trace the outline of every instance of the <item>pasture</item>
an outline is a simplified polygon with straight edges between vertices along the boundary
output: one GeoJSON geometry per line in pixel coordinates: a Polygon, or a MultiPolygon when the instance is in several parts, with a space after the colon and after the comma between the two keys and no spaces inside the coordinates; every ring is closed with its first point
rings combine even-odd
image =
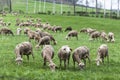
{"type": "MultiPolygon", "coordinates": [[[[120,78],[119,74],[120,72],[119,67],[120,69],[120,63],[119,58],[120,54],[119,50],[120,40],[120,21],[118,20],[105,19],[97,18],[84,17],[76,16],[67,16],[49,15],[29,14],[24,14],[17,16],[17,17],[10,14],[7,14],[7,16],[3,17],[4,21],[7,22],[11,22],[11,24],[9,27],[13,32],[15,35],[16,36],[6,35],[0,35],[0,79],[3,80],[119,80],[120,78]],[[86,68],[83,70],[79,70],[79,69],[76,62],[76,64],[75,70],[73,66],[72,56],[70,56],[70,63],[69,68],[66,69],[62,68],[61,71],[58,67],[55,72],[51,72],[48,66],[44,67],[43,66],[43,60],[41,56],[41,49],[43,48],[39,48],[39,50],[36,50],[35,47],[36,44],[34,40],[31,41],[31,42],[33,46],[33,50],[35,58],[35,60],[34,61],[30,55],[30,61],[28,62],[25,55],[24,57],[23,55],[23,62],[22,64],[18,66],[15,62],[15,55],[14,50],[16,45],[19,43],[26,41],[28,41],[28,37],[22,33],[20,36],[16,35],[16,30],[18,27],[19,26],[15,26],[15,21],[18,17],[22,20],[27,20],[28,18],[26,17],[31,16],[36,19],[39,18],[42,20],[42,23],[46,23],[47,22],[51,24],[52,25],[57,25],[62,26],[63,30],[70,25],[75,31],[76,29],[79,33],[78,40],[75,39],[77,38],[71,38],[71,39],[67,41],[65,38],[68,32],[58,32],[56,33],[51,31],[47,31],[53,35],[57,42],[57,45],[53,45],[55,51],[55,55],[53,59],[53,60],[59,68],[59,61],[57,53],[59,49],[62,45],[69,45],[73,50],[76,48],[80,46],[87,46],[90,50],[91,65],[87,62],[86,68]],[[109,32],[113,32],[115,35],[115,43],[109,43],[100,41],[102,40],[89,41],[89,37],[87,34],[79,32],[84,26],[86,28],[88,27],[97,29],[99,31],[103,30],[107,33],[109,32]],[[96,65],[95,60],[97,56],[97,51],[98,47],[102,44],[107,44],[109,49],[110,63],[108,64],[105,58],[105,64],[100,65],[99,67],[97,66],[96,65]]],[[[35,28],[30,26],[31,30],[35,30],[35,28]]],[[[21,28],[24,29],[24,27],[21,28]]]]}

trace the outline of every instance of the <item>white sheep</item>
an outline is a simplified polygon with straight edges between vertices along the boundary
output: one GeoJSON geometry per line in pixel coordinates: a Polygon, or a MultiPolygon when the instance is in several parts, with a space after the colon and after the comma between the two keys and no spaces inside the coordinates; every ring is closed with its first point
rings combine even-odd
{"type": "Polygon", "coordinates": [[[60,69],[61,67],[62,59],[64,62],[64,68],[66,68],[66,60],[68,64],[69,67],[69,64],[70,54],[72,50],[68,45],[65,45],[61,47],[58,52],[58,56],[60,61],[60,69]]]}
{"type": "Polygon", "coordinates": [[[72,59],[73,57],[74,69],[75,67],[75,62],[77,62],[79,66],[80,69],[83,69],[86,64],[86,58],[88,58],[90,64],[90,59],[89,50],[86,46],[82,46],[77,48],[73,51],[72,59]],[[83,59],[84,63],[82,61],[83,59]]]}
{"type": "Polygon", "coordinates": [[[54,56],[54,50],[52,46],[50,45],[45,45],[42,50],[42,53],[41,54],[44,60],[44,64],[43,64],[45,67],[47,60],[49,62],[49,66],[52,71],[54,71],[56,67],[55,63],[53,63],[52,59],[54,56]]]}
{"type": "Polygon", "coordinates": [[[108,35],[108,40],[106,41],[111,42],[115,42],[114,35],[114,33],[113,32],[109,32],[108,35]]]}
{"type": "Polygon", "coordinates": [[[96,63],[98,67],[100,64],[100,62],[104,63],[104,59],[106,56],[109,63],[109,61],[108,48],[109,47],[105,44],[103,44],[98,48],[97,55],[96,63]]]}
{"type": "Polygon", "coordinates": [[[21,42],[23,43],[18,43],[20,44],[16,45],[15,50],[16,57],[16,61],[18,65],[21,64],[23,59],[22,58],[23,55],[26,55],[28,60],[29,60],[29,55],[32,55],[33,59],[34,59],[33,51],[32,46],[30,42],[21,42]]]}
{"type": "Polygon", "coordinates": [[[107,35],[103,30],[100,35],[100,36],[102,39],[102,41],[107,41],[108,39],[107,35]]]}
{"type": "Polygon", "coordinates": [[[74,30],[73,30],[69,32],[66,37],[67,40],[72,37],[76,37],[78,41],[78,32],[74,30]]]}

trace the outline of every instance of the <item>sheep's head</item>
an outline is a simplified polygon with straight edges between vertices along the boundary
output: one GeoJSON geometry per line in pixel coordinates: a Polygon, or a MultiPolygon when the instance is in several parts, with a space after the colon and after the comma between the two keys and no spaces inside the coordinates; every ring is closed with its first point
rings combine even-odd
{"type": "Polygon", "coordinates": [[[80,69],[83,69],[85,65],[82,61],[81,63],[78,64],[80,69]]]}
{"type": "Polygon", "coordinates": [[[96,63],[98,67],[102,61],[99,57],[97,60],[96,58],[96,63]]]}
{"type": "Polygon", "coordinates": [[[65,53],[69,53],[73,50],[68,46],[67,45],[62,47],[62,51],[65,53]]]}
{"type": "Polygon", "coordinates": [[[50,63],[49,66],[51,70],[51,71],[55,71],[56,65],[54,63],[50,63]]]}
{"type": "Polygon", "coordinates": [[[20,57],[18,57],[18,59],[17,57],[15,61],[17,62],[18,66],[19,65],[22,63],[23,59],[20,57]]]}
{"type": "Polygon", "coordinates": [[[114,43],[115,42],[114,38],[110,41],[114,43]]]}

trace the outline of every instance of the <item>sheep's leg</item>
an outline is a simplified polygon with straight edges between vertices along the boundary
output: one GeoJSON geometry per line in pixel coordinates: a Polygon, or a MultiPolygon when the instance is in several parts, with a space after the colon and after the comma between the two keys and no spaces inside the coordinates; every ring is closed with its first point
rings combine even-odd
{"type": "Polygon", "coordinates": [[[69,57],[68,59],[68,68],[69,66],[69,57]]]}
{"type": "Polygon", "coordinates": [[[43,64],[45,67],[46,63],[46,58],[44,58],[44,64],[43,64]]]}
{"type": "Polygon", "coordinates": [[[75,70],[75,61],[73,61],[74,68],[75,70]]]}
{"type": "Polygon", "coordinates": [[[76,36],[77,41],[78,40],[78,36],[76,36]]]}
{"type": "Polygon", "coordinates": [[[32,53],[33,61],[34,59],[34,55],[32,53]]]}
{"type": "Polygon", "coordinates": [[[66,70],[66,58],[64,61],[64,67],[66,70]]]}
{"type": "Polygon", "coordinates": [[[104,58],[102,58],[102,62],[104,65],[104,58]]]}
{"type": "Polygon", "coordinates": [[[91,62],[89,57],[88,56],[89,65],[90,63],[91,62]]]}
{"type": "Polygon", "coordinates": [[[29,55],[27,55],[27,59],[29,62],[29,55]]]}
{"type": "Polygon", "coordinates": [[[85,66],[86,68],[86,60],[84,59],[83,58],[85,66]]]}
{"type": "Polygon", "coordinates": [[[60,58],[60,69],[61,67],[62,60],[60,58]]]}

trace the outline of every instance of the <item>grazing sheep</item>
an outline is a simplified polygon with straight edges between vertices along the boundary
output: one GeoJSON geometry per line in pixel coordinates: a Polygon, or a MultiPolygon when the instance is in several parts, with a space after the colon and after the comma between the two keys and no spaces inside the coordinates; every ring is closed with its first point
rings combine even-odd
{"type": "Polygon", "coordinates": [[[21,28],[17,28],[17,35],[20,35],[22,30],[21,28]]]}
{"type": "Polygon", "coordinates": [[[97,55],[96,63],[98,67],[100,64],[100,62],[104,63],[104,58],[107,57],[107,61],[109,62],[109,61],[108,48],[106,44],[103,44],[98,48],[97,55]]]}
{"type": "Polygon", "coordinates": [[[62,27],[58,26],[56,27],[54,27],[54,32],[60,31],[61,33],[62,31],[62,27]]]}
{"type": "Polygon", "coordinates": [[[47,32],[37,31],[39,34],[41,38],[45,36],[49,36],[51,41],[52,41],[55,46],[57,43],[57,42],[52,35],[47,32]]]}
{"type": "Polygon", "coordinates": [[[33,39],[37,42],[39,42],[40,38],[41,38],[38,32],[33,31],[28,28],[25,28],[24,33],[25,34],[27,34],[29,38],[29,42],[31,38],[32,39],[33,39]]]}
{"type": "Polygon", "coordinates": [[[96,31],[96,29],[88,28],[87,27],[87,32],[89,35],[94,32],[96,31]]]}
{"type": "Polygon", "coordinates": [[[31,43],[27,42],[21,42],[23,43],[19,43],[15,48],[16,60],[16,61],[18,65],[21,64],[23,59],[22,58],[23,55],[26,55],[29,62],[29,55],[32,55],[33,59],[34,59],[33,51],[31,43]]]}
{"type": "Polygon", "coordinates": [[[47,60],[49,62],[49,66],[52,71],[54,71],[56,66],[55,63],[54,64],[52,60],[54,56],[54,50],[52,46],[50,45],[45,45],[43,49],[42,48],[42,53],[41,54],[44,60],[44,64],[43,64],[45,67],[47,60]]]}
{"type": "Polygon", "coordinates": [[[72,27],[70,26],[66,28],[65,31],[65,32],[68,31],[72,31],[72,27]]]}
{"type": "Polygon", "coordinates": [[[101,37],[103,41],[107,41],[108,40],[107,35],[104,31],[102,33],[101,31],[100,37],[101,37]]]}
{"type": "Polygon", "coordinates": [[[83,46],[76,48],[73,52],[72,59],[73,57],[74,69],[75,67],[75,62],[77,62],[79,66],[80,69],[84,68],[84,67],[86,64],[86,58],[88,58],[90,64],[90,58],[88,57],[90,57],[89,53],[89,49],[85,46],[83,46]],[[84,64],[82,61],[80,60],[84,60],[84,64]]]}
{"type": "Polygon", "coordinates": [[[102,34],[98,31],[96,31],[90,34],[90,39],[88,40],[98,39],[96,38],[100,37],[100,34],[102,34]]]}
{"type": "Polygon", "coordinates": [[[110,32],[108,34],[108,42],[115,42],[114,35],[114,33],[110,32]]]}
{"type": "Polygon", "coordinates": [[[70,53],[72,50],[68,45],[65,45],[61,47],[58,52],[58,56],[60,61],[60,69],[61,67],[62,59],[64,62],[64,68],[66,68],[66,60],[68,63],[68,67],[69,65],[70,53]]]}
{"type": "Polygon", "coordinates": [[[50,37],[49,36],[45,36],[41,38],[38,44],[37,46],[36,44],[36,48],[39,48],[40,45],[49,45],[50,43],[50,37]]]}
{"type": "Polygon", "coordinates": [[[82,28],[80,31],[80,33],[84,32],[82,33],[87,33],[87,28],[82,28]]]}
{"type": "Polygon", "coordinates": [[[6,27],[4,27],[0,29],[0,34],[6,34],[4,35],[10,34],[14,36],[13,32],[8,28],[6,27]]]}
{"type": "Polygon", "coordinates": [[[67,40],[72,37],[76,37],[78,41],[78,32],[74,30],[73,30],[69,32],[66,37],[67,40]]]}

